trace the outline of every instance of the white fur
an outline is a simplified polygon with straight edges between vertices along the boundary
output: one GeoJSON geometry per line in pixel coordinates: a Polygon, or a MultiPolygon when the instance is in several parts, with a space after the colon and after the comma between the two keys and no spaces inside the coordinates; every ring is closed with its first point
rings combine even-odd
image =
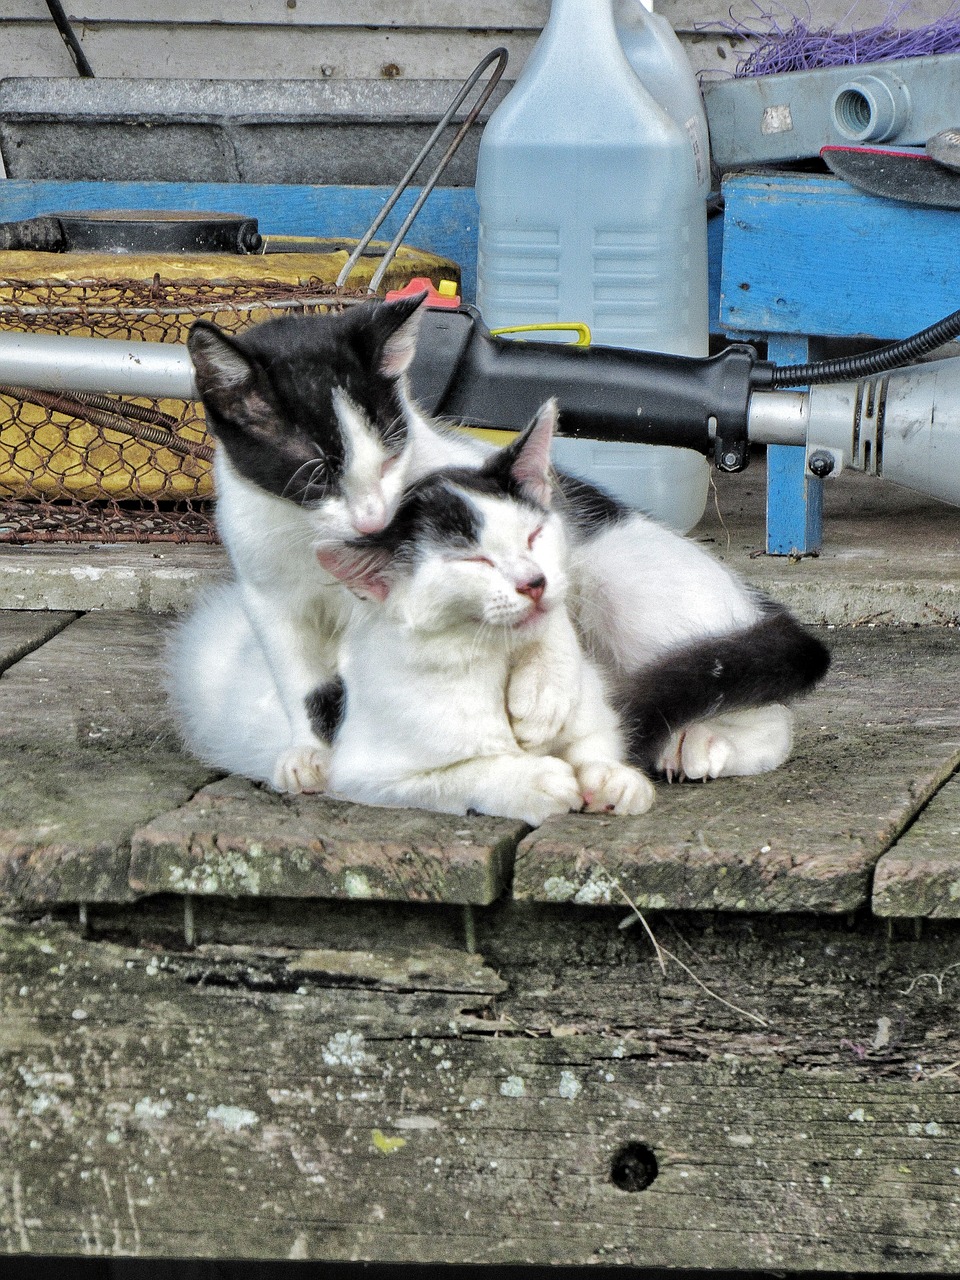
{"type": "Polygon", "coordinates": [[[521,505],[470,495],[483,520],[482,557],[428,553],[408,576],[394,583],[384,602],[363,605],[346,628],[341,649],[341,673],[346,686],[346,714],[335,739],[329,781],[332,793],[366,804],[414,806],[461,814],[471,809],[537,824],[550,815],[584,807],[626,813],[643,813],[653,801],[653,785],[638,771],[621,763],[623,744],[596,670],[581,654],[563,604],[565,545],[559,521],[551,517],[528,547],[539,516],[521,505]],[[516,738],[506,707],[507,676],[517,661],[548,664],[551,644],[561,647],[565,664],[578,657],[575,691],[568,714],[536,751],[525,751],[516,738]],[[518,587],[538,574],[547,578],[543,596],[536,606],[518,587]]]}
{"type": "MultiPolygon", "coordinates": [[[[236,579],[227,588],[200,602],[172,641],[169,662],[171,687],[186,745],[193,753],[219,767],[269,781],[281,791],[323,790],[328,747],[313,732],[306,709],[306,697],[337,673],[339,635],[354,605],[348,593],[316,563],[315,547],[319,540],[355,535],[345,497],[328,500],[316,508],[306,508],[269,493],[240,475],[220,448],[215,461],[218,529],[229,553],[236,579]],[[203,673],[208,666],[223,667],[228,652],[236,654],[233,676],[207,682],[203,673]],[[276,704],[279,718],[271,721],[270,732],[259,736],[254,727],[265,706],[276,704]],[[263,756],[272,751],[275,757],[268,767],[263,756]]],[[[368,439],[350,455],[347,468],[355,492],[384,485],[380,472],[388,454],[368,439]]],[[[388,507],[395,507],[404,474],[402,462],[392,466],[382,508],[384,523],[388,507]]]]}
{"type": "MultiPolygon", "coordinates": [[[[304,699],[337,672],[340,637],[354,610],[351,596],[317,563],[314,548],[385,524],[392,517],[405,484],[444,465],[477,463],[491,448],[428,421],[406,400],[407,442],[398,459],[391,459],[375,431],[343,394],[334,401],[347,446],[347,464],[340,492],[311,509],[271,495],[239,475],[219,448],[215,466],[219,528],[232,562],[236,581],[198,606],[171,644],[171,684],[187,747],[212,764],[273,783],[279,790],[316,790],[323,786],[328,749],[312,732],[304,699]]],[[[629,685],[629,676],[676,645],[705,636],[728,634],[757,622],[761,611],[747,587],[702,548],[639,514],[588,540],[574,541],[569,552],[569,605],[587,650],[610,688],[629,685]]],[[[517,652],[509,677],[507,703],[515,746],[538,751],[554,740],[584,695],[578,678],[586,668],[577,641],[556,636],[549,644],[517,652]]],[[[715,733],[713,721],[686,729],[686,754],[678,757],[672,771],[694,777],[775,768],[789,753],[789,713],[781,708],[779,729],[762,716],[740,713],[715,733]],[[713,746],[693,748],[707,737],[713,746]]],[[[404,380],[417,326],[408,322],[390,343],[389,371],[404,380]]],[[[380,723],[385,726],[392,711],[385,706],[380,723]]]]}
{"type": "Polygon", "coordinates": [[[670,778],[701,779],[759,774],[777,768],[786,760],[792,747],[793,713],[782,704],[769,704],[763,707],[723,713],[673,733],[661,754],[657,766],[670,778]]]}

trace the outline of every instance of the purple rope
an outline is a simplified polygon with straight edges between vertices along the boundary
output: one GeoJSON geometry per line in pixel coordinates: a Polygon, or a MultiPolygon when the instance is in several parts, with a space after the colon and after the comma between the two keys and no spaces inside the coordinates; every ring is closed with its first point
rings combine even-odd
{"type": "MultiPolygon", "coordinates": [[[[765,8],[756,0],[750,0],[756,17],[751,21],[736,18],[730,9],[731,21],[720,27],[731,35],[753,45],[753,50],[741,59],[734,73],[735,78],[751,77],[815,68],[855,64],[949,53],[960,51],[960,0],[955,0],[947,12],[935,21],[916,28],[903,27],[903,20],[912,8],[911,0],[891,8],[884,22],[873,27],[841,31],[836,28],[812,27],[813,17],[808,3],[805,17],[779,8],[765,8]]],[[[856,8],[855,3],[838,26],[850,20],[856,8]]]]}

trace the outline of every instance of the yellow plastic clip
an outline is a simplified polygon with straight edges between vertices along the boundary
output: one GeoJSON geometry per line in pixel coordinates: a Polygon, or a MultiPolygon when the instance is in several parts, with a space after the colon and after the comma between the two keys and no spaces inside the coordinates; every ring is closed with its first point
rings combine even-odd
{"type": "Polygon", "coordinates": [[[569,344],[584,348],[591,344],[592,338],[589,326],[582,322],[553,322],[551,323],[531,324],[498,328],[490,331],[492,336],[529,332],[548,331],[567,331],[574,332],[578,335],[575,341],[569,344]]]}

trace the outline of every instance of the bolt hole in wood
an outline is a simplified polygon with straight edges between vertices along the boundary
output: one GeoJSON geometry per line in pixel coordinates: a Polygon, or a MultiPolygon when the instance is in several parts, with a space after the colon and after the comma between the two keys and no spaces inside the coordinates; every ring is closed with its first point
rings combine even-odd
{"type": "Polygon", "coordinates": [[[651,1148],[641,1142],[632,1142],[626,1144],[615,1153],[611,1166],[611,1180],[618,1189],[627,1192],[639,1192],[648,1188],[655,1180],[659,1171],[655,1154],[651,1148]]]}

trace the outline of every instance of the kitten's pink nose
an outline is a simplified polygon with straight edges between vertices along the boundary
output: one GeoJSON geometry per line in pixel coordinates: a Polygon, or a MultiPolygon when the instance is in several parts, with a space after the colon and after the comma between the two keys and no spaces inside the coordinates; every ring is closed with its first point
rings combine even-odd
{"type": "Polygon", "coordinates": [[[540,601],[544,593],[546,586],[546,578],[542,574],[516,585],[516,590],[519,594],[527,596],[536,604],[540,601]]]}

